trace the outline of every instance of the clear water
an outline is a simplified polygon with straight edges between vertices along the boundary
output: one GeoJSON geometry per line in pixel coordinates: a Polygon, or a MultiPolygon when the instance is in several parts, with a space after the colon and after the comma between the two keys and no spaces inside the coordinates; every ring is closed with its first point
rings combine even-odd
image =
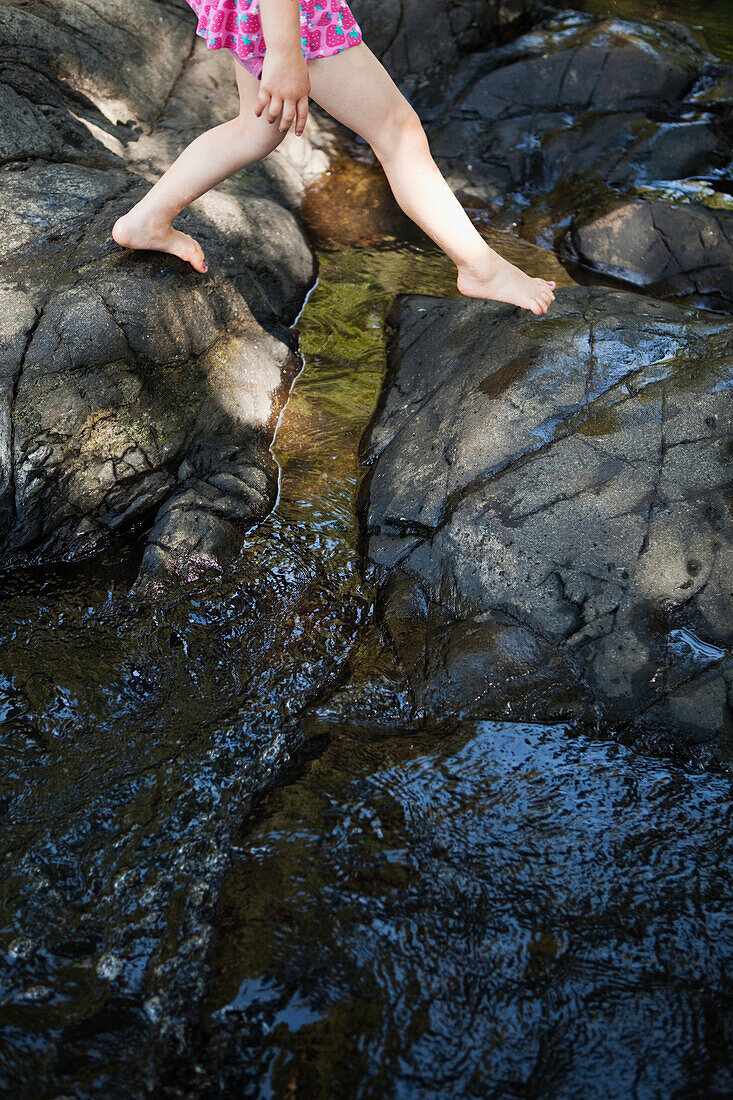
{"type": "Polygon", "coordinates": [[[611,743],[574,735],[565,728],[478,722],[442,738],[403,738],[370,745],[340,735],[297,782],[268,796],[248,829],[223,900],[213,961],[215,981],[205,1015],[207,1072],[225,1091],[236,1083],[247,1095],[267,1097],[560,1097],[612,1099],[730,1096],[733,1090],[731,962],[733,958],[733,809],[730,779],[686,772],[611,743]]]}
{"type": "MultiPolygon", "coordinates": [[[[238,837],[236,859],[219,909],[216,940],[205,967],[214,978],[191,1049],[177,1070],[180,1095],[427,1097],[702,1097],[731,1095],[733,923],[730,778],[693,772],[561,729],[472,722],[422,741],[407,731],[389,741],[365,742],[344,726],[295,781],[267,794],[238,837]]],[[[161,905],[123,909],[112,889],[147,846],[168,866],[178,840],[198,831],[216,861],[218,803],[236,804],[241,768],[236,749],[242,728],[262,740],[266,769],[278,774],[266,747],[291,703],[312,689],[319,663],[352,658],[352,676],[389,661],[364,638],[374,595],[359,574],[354,503],[361,475],[357,442],[374,409],[384,373],[384,317],[396,293],[456,294],[451,264],[395,227],[386,249],[338,239],[320,254],[320,277],[297,324],[304,360],[272,447],[282,468],[278,506],[245,540],[240,558],[215,589],[193,583],[156,605],[128,598],[142,548],[139,537],[84,565],[26,571],[0,577],[0,716],[5,752],[1,805],[21,807],[2,841],[10,870],[0,890],[4,946],[11,976],[41,943],[37,981],[28,966],[20,1016],[7,986],[2,1021],[24,1031],[0,1079],[45,1080],[46,1038],[66,1031],[58,1095],[86,1095],[84,1083],[109,1061],[111,1091],[122,1088],[135,1061],[120,997],[111,1026],[96,977],[123,963],[97,945],[140,922],[139,955],[129,963],[142,975],[156,950],[161,905]],[[21,858],[31,849],[47,877],[30,878],[21,858]],[[94,818],[97,806],[115,809],[106,822],[94,818]]],[[[683,5],[607,0],[615,14],[698,19],[718,56],[733,58],[728,2],[683,5]]],[[[568,281],[552,257],[507,236],[491,243],[534,273],[568,281]]],[[[196,890],[179,859],[171,866],[183,897],[196,890]]],[[[305,724],[320,731],[317,699],[305,724]]],[[[132,995],[126,1009],[133,1020],[141,1011],[132,995]]],[[[353,198],[364,221],[364,191],[353,198]]]]}

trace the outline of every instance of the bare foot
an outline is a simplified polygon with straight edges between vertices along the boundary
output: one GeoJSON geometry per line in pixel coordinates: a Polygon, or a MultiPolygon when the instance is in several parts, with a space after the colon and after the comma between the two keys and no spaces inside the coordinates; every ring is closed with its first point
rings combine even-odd
{"type": "Polygon", "coordinates": [[[529,276],[520,269],[490,249],[485,268],[479,270],[475,268],[459,268],[457,287],[462,295],[490,299],[515,305],[529,310],[538,315],[545,314],[555,297],[554,292],[555,282],[529,276]]]}
{"type": "Polygon", "coordinates": [[[122,216],[115,222],[111,232],[113,239],[121,246],[136,249],[147,249],[173,254],[190,263],[197,271],[204,273],[207,269],[203,250],[199,243],[190,236],[175,229],[169,223],[161,225],[133,207],[128,213],[122,216]]]}

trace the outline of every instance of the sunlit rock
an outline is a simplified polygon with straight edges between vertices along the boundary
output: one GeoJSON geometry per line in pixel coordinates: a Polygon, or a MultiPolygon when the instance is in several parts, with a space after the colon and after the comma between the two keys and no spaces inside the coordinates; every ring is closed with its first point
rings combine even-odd
{"type": "Polygon", "coordinates": [[[560,290],[550,313],[541,318],[487,302],[408,298],[395,311],[388,388],[362,451],[372,465],[363,510],[367,557],[381,579],[380,618],[407,670],[418,715],[432,722],[463,711],[530,721],[572,716],[644,739],[707,745],[733,734],[727,691],[733,669],[730,610],[733,533],[729,504],[733,359],[728,323],[625,292],[577,288],[560,290]]]}
{"type": "Polygon", "coordinates": [[[313,256],[288,205],[303,191],[287,183],[299,169],[305,178],[312,142],[302,142],[298,167],[237,179],[197,200],[176,219],[176,227],[195,236],[204,247],[210,271],[203,277],[180,258],[159,252],[122,250],[109,235],[116,218],[130,208],[199,130],[237,115],[232,55],[218,56],[201,42],[194,58],[195,30],[183,9],[148,1],[137,6],[133,27],[122,3],[105,4],[106,19],[90,18],[88,5],[77,0],[63,5],[22,5],[0,11],[0,38],[8,50],[0,87],[5,108],[0,126],[0,153],[5,161],[0,199],[0,344],[0,562],[5,565],[77,557],[101,548],[114,536],[152,521],[155,541],[145,558],[145,577],[157,570],[187,575],[189,553],[216,569],[237,548],[243,532],[266,513],[276,494],[277,469],[269,449],[276,421],[298,364],[285,325],[295,316],[314,277],[313,256]],[[199,524],[189,518],[196,507],[202,512],[199,524]]]}

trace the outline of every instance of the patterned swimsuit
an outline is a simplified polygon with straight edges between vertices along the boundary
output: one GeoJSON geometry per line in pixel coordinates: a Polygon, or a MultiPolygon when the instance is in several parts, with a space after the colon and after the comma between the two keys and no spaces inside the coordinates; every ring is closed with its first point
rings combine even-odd
{"type": "MultiPolygon", "coordinates": [[[[259,0],[186,0],[197,16],[196,34],[205,39],[208,47],[213,49],[228,48],[240,63],[257,77],[261,77],[266,46],[262,34],[259,11],[259,0]]],[[[300,0],[301,48],[307,61],[332,56],[362,41],[361,30],[345,0],[300,0]]]]}

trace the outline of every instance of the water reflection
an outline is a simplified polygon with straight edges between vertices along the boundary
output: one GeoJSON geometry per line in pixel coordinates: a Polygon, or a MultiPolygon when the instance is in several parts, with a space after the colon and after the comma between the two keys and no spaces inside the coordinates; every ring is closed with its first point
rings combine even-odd
{"type": "Polygon", "coordinates": [[[680,1097],[729,1095],[733,1085],[729,1040],[732,1000],[728,978],[733,957],[731,794],[729,779],[691,773],[609,743],[571,735],[566,728],[480,722],[443,739],[363,745],[339,737],[295,785],[270,794],[246,836],[222,906],[206,1030],[212,1072],[221,1088],[237,1086],[259,1096],[440,1097],[680,1097]]]}

